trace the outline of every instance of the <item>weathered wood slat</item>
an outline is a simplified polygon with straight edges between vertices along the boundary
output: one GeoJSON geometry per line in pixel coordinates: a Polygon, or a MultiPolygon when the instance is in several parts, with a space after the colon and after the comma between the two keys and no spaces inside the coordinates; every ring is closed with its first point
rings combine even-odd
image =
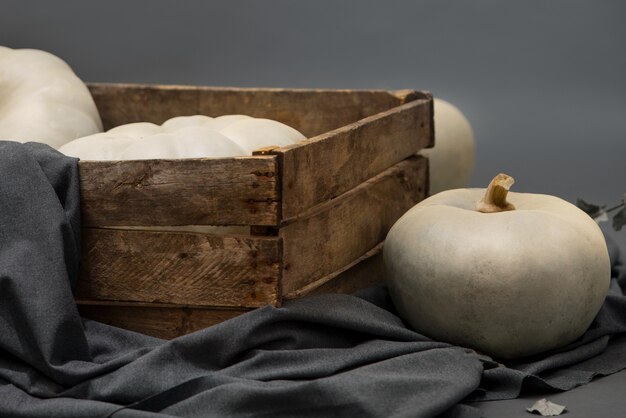
{"type": "Polygon", "coordinates": [[[160,124],[170,118],[177,116],[194,115],[199,113],[198,98],[198,89],[193,87],[170,85],[154,85],[111,83],[89,83],[88,87],[101,116],[103,124],[105,130],[124,124],[136,122],[149,122],[160,124]]]}
{"type": "Polygon", "coordinates": [[[216,116],[227,114],[244,114],[256,117],[274,119],[293,127],[308,137],[317,135],[402,104],[408,95],[397,95],[381,90],[326,90],[304,89],[265,89],[188,86],[174,86],[131,84],[103,84],[96,83],[88,85],[102,117],[105,129],[127,123],[145,121],[159,124],[174,116],[201,114],[216,116]]]}
{"type": "Polygon", "coordinates": [[[82,271],[75,295],[77,299],[123,301],[231,307],[256,307],[268,304],[279,305],[281,300],[280,288],[282,247],[281,239],[274,237],[251,237],[153,231],[87,228],[82,228],[82,271]]]}
{"type": "Polygon", "coordinates": [[[296,216],[310,208],[338,196],[393,165],[417,153],[421,148],[432,146],[434,137],[432,101],[428,98],[416,100],[294,145],[278,149],[274,152],[279,156],[282,175],[282,219],[296,216]]]}
{"type": "Polygon", "coordinates": [[[284,241],[283,295],[296,291],[319,279],[345,267],[384,240],[388,231],[396,220],[408,209],[425,197],[427,178],[427,160],[422,157],[412,157],[397,164],[334,200],[318,206],[303,214],[285,221],[279,231],[279,235],[284,241]]]}
{"type": "Polygon", "coordinates": [[[255,156],[249,157],[213,159],[153,160],[127,161],[79,161],[82,217],[82,226],[211,225],[277,225],[279,193],[276,156],[255,156]]]}
{"type": "Polygon", "coordinates": [[[123,304],[93,304],[89,301],[78,302],[79,313],[84,317],[118,327],[165,339],[172,339],[222,322],[247,312],[249,310],[237,309],[202,308],[171,305],[123,304]]]}

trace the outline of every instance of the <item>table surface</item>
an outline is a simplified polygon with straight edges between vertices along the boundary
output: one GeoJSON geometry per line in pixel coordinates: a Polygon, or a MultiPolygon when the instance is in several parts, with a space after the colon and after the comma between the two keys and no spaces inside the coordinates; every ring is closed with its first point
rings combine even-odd
{"type": "Polygon", "coordinates": [[[613,418],[626,417],[626,370],[605,377],[597,378],[588,384],[565,392],[542,393],[522,396],[516,399],[497,401],[470,403],[481,410],[485,418],[529,418],[540,415],[527,413],[525,409],[531,407],[537,400],[545,398],[552,402],[566,406],[566,411],[561,416],[569,418],[613,418]]]}

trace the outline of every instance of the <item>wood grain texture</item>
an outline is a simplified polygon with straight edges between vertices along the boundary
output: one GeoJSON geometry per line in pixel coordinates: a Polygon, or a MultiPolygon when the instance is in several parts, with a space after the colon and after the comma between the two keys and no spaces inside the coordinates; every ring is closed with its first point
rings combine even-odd
{"type": "Polygon", "coordinates": [[[276,156],[253,156],[247,157],[211,159],[155,160],[125,161],[79,161],[81,197],[81,221],[83,226],[210,225],[276,225],[278,221],[279,192],[276,156]]]}
{"type": "Polygon", "coordinates": [[[279,232],[284,241],[283,295],[289,294],[350,264],[385,239],[387,233],[395,221],[410,208],[426,196],[427,162],[425,158],[415,156],[399,163],[330,202],[318,206],[299,216],[285,221],[279,232]]]}
{"type": "Polygon", "coordinates": [[[378,245],[345,267],[288,294],[284,295],[285,300],[302,298],[303,297],[327,293],[352,293],[365,288],[384,283],[385,274],[382,253],[384,243],[379,243],[378,245]]]}
{"type": "Polygon", "coordinates": [[[82,271],[75,295],[77,299],[144,302],[209,306],[248,307],[259,307],[267,304],[280,305],[280,295],[282,243],[278,237],[254,237],[151,231],[87,228],[82,228],[82,271]]]}
{"type": "Polygon", "coordinates": [[[250,311],[239,309],[225,309],[192,307],[172,305],[142,304],[111,304],[93,303],[89,301],[79,301],[78,306],[81,316],[110,325],[164,339],[172,339],[219,323],[250,311]]]}
{"type": "Polygon", "coordinates": [[[293,127],[309,137],[329,131],[402,104],[405,97],[400,97],[390,92],[379,90],[338,90],[238,88],[191,86],[93,83],[89,85],[90,90],[101,115],[105,129],[127,123],[145,121],[159,124],[174,116],[201,114],[215,117],[226,114],[246,114],[254,117],[274,119],[293,127]]]}
{"type": "Polygon", "coordinates": [[[434,140],[432,99],[428,98],[416,100],[297,144],[276,150],[282,175],[282,219],[294,217],[312,207],[336,197],[386,169],[396,163],[416,154],[421,148],[431,146],[434,140]]]}

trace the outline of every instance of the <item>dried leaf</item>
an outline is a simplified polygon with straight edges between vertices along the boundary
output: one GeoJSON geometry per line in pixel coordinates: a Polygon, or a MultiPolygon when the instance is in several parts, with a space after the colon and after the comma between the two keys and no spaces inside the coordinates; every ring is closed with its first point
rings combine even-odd
{"type": "Polygon", "coordinates": [[[577,199],[576,203],[578,207],[579,208],[585,212],[590,216],[593,218],[595,218],[603,212],[602,210],[605,206],[600,206],[588,203],[585,201],[581,199],[577,199]]]}
{"type": "Polygon", "coordinates": [[[566,407],[563,405],[556,404],[551,402],[544,398],[536,402],[531,408],[527,408],[527,411],[531,413],[538,413],[543,416],[556,416],[561,414],[565,411],[566,407]]]}
{"type": "Polygon", "coordinates": [[[626,207],[624,207],[618,212],[614,215],[613,220],[613,228],[617,231],[621,230],[622,226],[626,225],[626,207]]]}

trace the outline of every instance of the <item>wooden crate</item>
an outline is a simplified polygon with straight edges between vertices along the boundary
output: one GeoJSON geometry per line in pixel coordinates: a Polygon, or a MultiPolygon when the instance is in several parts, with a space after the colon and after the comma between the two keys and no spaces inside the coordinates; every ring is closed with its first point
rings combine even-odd
{"type": "Polygon", "coordinates": [[[140,161],[80,161],[82,221],[82,273],[75,297],[83,315],[103,322],[167,339],[217,323],[268,303],[279,307],[283,300],[324,292],[349,292],[368,285],[382,276],[368,273],[380,271],[380,252],[387,232],[400,215],[427,195],[427,160],[415,155],[419,149],[433,145],[433,107],[431,94],[413,91],[375,91],[252,89],[114,84],[91,84],[90,88],[106,128],[141,120],[160,123],[174,116],[198,114],[213,116],[238,113],[278,120],[299,130],[309,139],[283,148],[269,147],[247,157],[140,161]],[[140,227],[172,227],[186,225],[249,225],[249,234],[207,234],[159,230],[144,230],[140,227]]]}

